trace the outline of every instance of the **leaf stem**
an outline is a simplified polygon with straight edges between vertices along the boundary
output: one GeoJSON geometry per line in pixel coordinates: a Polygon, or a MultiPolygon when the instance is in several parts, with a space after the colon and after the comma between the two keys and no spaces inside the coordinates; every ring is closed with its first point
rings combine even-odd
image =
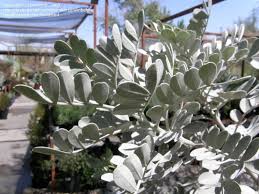
{"type": "Polygon", "coordinates": [[[215,120],[217,124],[221,129],[225,131],[226,129],[220,118],[220,114],[218,109],[214,115],[215,120]]]}
{"type": "MultiPolygon", "coordinates": [[[[88,103],[90,105],[96,105],[98,109],[99,108],[106,109],[108,111],[112,111],[115,107],[111,105],[105,104],[100,105],[100,104],[93,100],[89,100],[88,103]]],[[[84,106],[87,104],[80,102],[73,102],[72,105],[75,106],[84,106]]],[[[65,102],[64,102],[58,102],[57,105],[59,105],[64,106],[69,104],[65,102]]]]}
{"type": "Polygon", "coordinates": [[[133,77],[133,82],[135,82],[135,69],[137,61],[138,52],[139,44],[140,43],[139,39],[138,39],[136,47],[136,53],[134,57],[134,63],[132,75],[133,77]]]}
{"type": "Polygon", "coordinates": [[[165,105],[164,109],[165,113],[165,122],[167,131],[171,130],[170,129],[169,123],[168,120],[168,114],[169,112],[168,107],[169,109],[168,105],[165,105]]]}
{"type": "Polygon", "coordinates": [[[119,63],[120,56],[121,54],[117,56],[116,59],[117,62],[115,72],[115,76],[114,80],[115,88],[117,88],[118,82],[117,84],[118,80],[117,81],[118,77],[119,69],[119,65],[120,61],[119,63]]]}

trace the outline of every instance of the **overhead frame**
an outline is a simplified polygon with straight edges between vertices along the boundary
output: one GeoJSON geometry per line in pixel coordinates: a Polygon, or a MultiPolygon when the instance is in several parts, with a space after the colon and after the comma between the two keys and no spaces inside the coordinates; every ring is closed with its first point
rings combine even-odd
{"type": "MultiPolygon", "coordinates": [[[[89,6],[89,8],[93,10],[93,30],[94,48],[95,48],[97,44],[97,2],[99,1],[91,1],[96,3],[83,2],[71,0],[37,0],[40,1],[51,2],[56,3],[73,4],[80,5],[89,6]]],[[[4,50],[0,51],[0,55],[9,55],[18,56],[16,55],[23,56],[54,56],[57,54],[55,53],[44,52],[42,53],[36,52],[18,51],[2,51],[4,50]]],[[[88,15],[86,14],[78,24],[79,25],[75,26],[75,30],[77,30],[84,20],[88,15]]],[[[58,32],[60,31],[58,29],[54,28],[48,28],[49,32],[58,32]]],[[[63,31],[61,30],[60,30],[61,33],[63,31]]]]}
{"type": "MultiPolygon", "coordinates": [[[[94,48],[96,47],[97,43],[97,3],[84,2],[72,0],[37,0],[39,1],[50,2],[57,3],[72,4],[79,5],[83,5],[92,7],[93,11],[93,34],[94,44],[94,48]]],[[[77,27],[77,28],[82,24],[83,20],[82,21],[77,27]]],[[[96,1],[91,1],[94,2],[96,1]]],[[[96,2],[98,2],[97,0],[96,2]]]]}

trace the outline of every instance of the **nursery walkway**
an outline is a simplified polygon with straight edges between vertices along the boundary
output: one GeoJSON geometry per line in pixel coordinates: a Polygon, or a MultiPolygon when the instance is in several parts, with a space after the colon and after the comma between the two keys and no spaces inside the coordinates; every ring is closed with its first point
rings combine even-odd
{"type": "Polygon", "coordinates": [[[15,100],[14,104],[10,108],[7,120],[0,120],[0,194],[21,194],[24,188],[30,185],[31,181],[30,177],[29,158],[29,142],[26,136],[27,126],[30,115],[33,109],[36,104],[27,98],[21,96],[15,100]]]}

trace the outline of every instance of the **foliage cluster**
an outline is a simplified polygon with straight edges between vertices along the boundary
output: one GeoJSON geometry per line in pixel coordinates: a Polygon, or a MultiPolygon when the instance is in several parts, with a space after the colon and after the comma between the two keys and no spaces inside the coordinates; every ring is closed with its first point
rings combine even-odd
{"type": "MultiPolygon", "coordinates": [[[[31,147],[33,148],[37,146],[48,146],[48,136],[49,132],[48,119],[47,113],[48,107],[48,105],[46,105],[38,104],[30,116],[30,117],[28,125],[29,131],[28,129],[27,135],[29,139],[31,147]]],[[[31,165],[32,179],[32,186],[36,188],[40,188],[47,187],[50,180],[50,172],[51,166],[50,157],[45,155],[42,155],[32,152],[31,156],[30,167],[31,165]]]]}
{"type": "MultiPolygon", "coordinates": [[[[69,156],[64,158],[58,158],[55,163],[56,167],[56,191],[71,192],[83,191],[104,187],[104,182],[100,180],[101,175],[106,172],[110,172],[110,169],[114,167],[108,163],[112,155],[109,147],[105,146],[101,146],[95,153],[92,151],[81,153],[74,157],[69,156]]],[[[49,137],[51,133],[49,122],[49,109],[48,105],[38,104],[33,113],[31,114],[28,126],[29,130],[27,135],[29,136],[30,143],[33,148],[39,146],[48,146],[49,142],[49,137]]],[[[32,180],[32,186],[35,188],[48,188],[51,180],[51,171],[52,163],[49,156],[39,154],[32,152],[31,158],[32,180]]],[[[87,107],[55,106],[52,110],[52,118],[53,124],[57,127],[64,126],[71,127],[75,124],[75,120],[79,119],[83,116],[89,115],[92,110],[87,107]]]]}
{"type": "Polygon", "coordinates": [[[78,120],[83,116],[90,115],[94,112],[94,106],[84,107],[65,106],[55,106],[53,109],[52,115],[54,124],[54,126],[66,127],[70,128],[77,124],[78,120]]]}
{"type": "Polygon", "coordinates": [[[25,85],[17,85],[16,90],[32,99],[44,104],[59,105],[87,106],[92,105],[96,106],[95,113],[91,116],[83,117],[78,121],[78,125],[69,129],[61,128],[53,133],[53,137],[56,148],[40,147],[33,148],[34,152],[50,155],[54,154],[59,157],[75,156],[79,153],[96,146],[110,136],[121,134],[129,134],[130,138],[121,139],[122,143],[118,150],[122,154],[113,156],[110,162],[116,166],[113,172],[102,175],[102,179],[117,187],[112,192],[131,193],[146,193],[161,192],[163,181],[169,174],[175,173],[186,166],[199,165],[200,169],[197,175],[182,183],[178,181],[173,186],[174,193],[186,192],[196,194],[213,193],[256,193],[256,189],[238,182],[238,178],[244,174],[251,176],[256,181],[258,177],[259,163],[258,152],[259,144],[258,133],[259,119],[258,115],[251,118],[249,114],[259,106],[259,87],[257,79],[252,76],[238,77],[225,74],[229,67],[243,60],[254,68],[259,69],[259,39],[254,39],[251,45],[243,38],[244,26],[240,26],[230,33],[226,31],[222,36],[219,45],[216,40],[211,43],[203,44],[202,40],[208,20],[211,0],[203,9],[195,9],[189,24],[184,30],[179,28],[158,22],[151,22],[145,26],[144,10],[138,14],[138,31],[129,21],[125,21],[125,28],[122,32],[116,24],[112,29],[112,37],[101,38],[96,49],[89,49],[83,40],[79,40],[76,36],[72,36],[68,43],[61,41],[56,41],[55,48],[59,54],[53,62],[61,69],[57,73],[51,72],[43,73],[41,81],[42,87],[39,91],[25,85]],[[151,51],[145,51],[139,48],[140,39],[144,26],[158,35],[160,43],[151,51]],[[238,106],[228,113],[232,123],[225,125],[222,120],[221,110],[228,102],[239,101],[238,106]],[[146,55],[149,59],[143,69],[136,64],[138,53],[146,55]]]}

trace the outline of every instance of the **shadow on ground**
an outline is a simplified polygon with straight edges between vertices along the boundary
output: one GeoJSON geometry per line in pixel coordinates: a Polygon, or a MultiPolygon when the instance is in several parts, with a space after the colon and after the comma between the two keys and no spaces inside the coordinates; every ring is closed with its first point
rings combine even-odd
{"type": "Polygon", "coordinates": [[[28,144],[27,142],[17,143],[14,144],[9,142],[3,143],[5,144],[10,144],[11,149],[15,151],[12,155],[7,154],[6,158],[8,161],[8,158],[12,157],[12,163],[8,164],[4,164],[0,165],[0,194],[22,194],[25,188],[26,188],[31,185],[30,165],[30,148],[31,147],[27,146],[27,150],[25,155],[22,153],[18,153],[14,150],[18,150],[28,144]]]}

